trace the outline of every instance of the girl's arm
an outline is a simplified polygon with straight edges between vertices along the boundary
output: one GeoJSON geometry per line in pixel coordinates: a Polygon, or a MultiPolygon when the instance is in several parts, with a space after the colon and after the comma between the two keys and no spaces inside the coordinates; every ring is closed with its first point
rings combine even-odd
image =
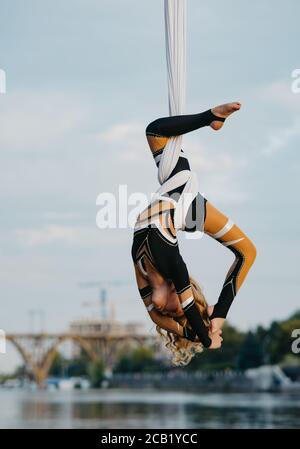
{"type": "Polygon", "coordinates": [[[136,279],[139,291],[142,298],[150,316],[151,320],[157,325],[163,329],[176,334],[183,337],[183,327],[178,323],[170,317],[164,315],[159,312],[154,308],[154,304],[152,302],[152,289],[149,284],[147,280],[142,275],[139,270],[135,264],[135,269],[136,279]]]}
{"type": "Polygon", "coordinates": [[[201,343],[207,348],[211,346],[212,340],[209,335],[209,329],[205,324],[193,296],[192,287],[191,289],[189,274],[185,263],[179,251],[178,245],[174,246],[169,246],[164,249],[165,253],[165,259],[168,260],[168,268],[170,277],[172,280],[181,304],[182,309],[187,320],[194,333],[198,336],[201,343]]]}
{"type": "MultiPolygon", "coordinates": [[[[169,332],[179,335],[180,337],[184,337],[183,328],[181,325],[172,318],[168,316],[162,314],[153,307],[153,309],[151,306],[151,310],[148,309],[149,305],[147,306],[145,302],[145,304],[152,321],[161,328],[166,330],[169,332]]],[[[154,304],[150,300],[147,300],[150,302],[150,306],[154,304]]]]}

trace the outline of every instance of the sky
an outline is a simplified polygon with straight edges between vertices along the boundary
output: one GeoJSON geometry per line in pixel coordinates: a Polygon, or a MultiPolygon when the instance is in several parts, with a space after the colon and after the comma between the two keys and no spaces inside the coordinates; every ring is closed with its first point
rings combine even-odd
{"type": "MultiPolygon", "coordinates": [[[[122,285],[108,287],[109,310],[121,321],[138,321],[144,323],[147,332],[154,329],[135,286],[131,257],[132,231],[130,227],[100,230],[96,225],[97,197],[104,192],[116,194],[116,205],[125,206],[118,196],[120,184],[126,188],[129,196],[137,191],[147,195],[158,189],[157,172],[144,136],[146,124],[158,117],[168,114],[163,8],[163,0],[26,0],[0,0],[0,69],[5,70],[7,81],[6,94],[0,94],[0,198],[1,205],[0,260],[1,309],[0,328],[9,333],[43,329],[49,332],[66,331],[72,319],[100,316],[98,288],[81,288],[80,282],[124,280],[122,285]],[[91,307],[83,307],[88,300],[91,307]]],[[[297,0],[272,0],[258,1],[234,0],[207,2],[200,0],[188,0],[187,79],[187,113],[196,113],[227,101],[241,101],[241,111],[228,120],[220,132],[203,129],[186,136],[183,144],[191,165],[198,175],[201,192],[248,235],[257,247],[257,258],[229,313],[228,320],[243,331],[261,324],[267,326],[274,320],[286,318],[300,307],[299,290],[299,180],[300,94],[292,90],[292,71],[300,68],[299,49],[299,26],[300,4],[297,0]]],[[[207,236],[197,240],[188,240],[180,236],[180,249],[191,274],[198,279],[210,304],[215,303],[233,258],[231,252],[207,236]]],[[[8,344],[6,356],[0,354],[0,371],[8,370],[20,360],[8,344]]]]}

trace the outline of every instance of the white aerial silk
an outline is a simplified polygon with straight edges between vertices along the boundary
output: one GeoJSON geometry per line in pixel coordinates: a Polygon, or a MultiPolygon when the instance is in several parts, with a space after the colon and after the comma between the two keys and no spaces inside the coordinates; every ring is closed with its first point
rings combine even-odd
{"type": "MultiPolygon", "coordinates": [[[[186,0],[165,0],[164,4],[165,10],[165,29],[167,68],[168,80],[169,108],[169,115],[181,115],[185,113],[186,91],[186,0]]],[[[189,207],[198,192],[198,187],[197,176],[189,170],[181,171],[167,181],[166,181],[176,166],[182,146],[182,136],[176,136],[169,139],[160,159],[158,174],[158,179],[161,185],[160,189],[156,192],[159,197],[163,197],[164,193],[173,189],[185,183],[186,185],[177,204],[174,217],[176,229],[184,229],[185,225],[185,218],[189,207]]]]}
{"type": "MultiPolygon", "coordinates": [[[[165,8],[165,30],[166,52],[168,84],[169,106],[169,115],[179,115],[184,114],[185,110],[186,96],[186,0],[165,0],[164,4],[165,8]]],[[[178,160],[182,144],[182,136],[170,138],[162,155],[159,168],[158,177],[161,184],[169,177],[178,160]]]]}

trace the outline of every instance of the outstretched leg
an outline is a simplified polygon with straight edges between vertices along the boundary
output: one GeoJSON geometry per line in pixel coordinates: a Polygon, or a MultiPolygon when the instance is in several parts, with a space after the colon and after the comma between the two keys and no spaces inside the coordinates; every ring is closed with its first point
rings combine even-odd
{"type": "Polygon", "coordinates": [[[190,132],[205,126],[210,126],[215,130],[220,129],[226,119],[234,112],[240,109],[241,105],[238,101],[217,106],[206,111],[196,114],[162,117],[150,123],[146,129],[146,135],[151,135],[168,137],[182,135],[190,132]]]}
{"type": "Polygon", "coordinates": [[[214,307],[210,319],[220,318],[224,320],[235,297],[256,257],[256,249],[254,245],[251,241],[236,224],[207,201],[206,204],[206,215],[204,225],[204,232],[215,239],[228,248],[234,253],[235,259],[229,270],[222,288],[217,304],[214,307]]]}
{"type": "Polygon", "coordinates": [[[234,102],[221,105],[200,113],[194,114],[165,117],[160,118],[150,123],[146,129],[146,134],[149,145],[153,154],[164,149],[169,137],[182,135],[209,125],[213,130],[218,130],[223,126],[224,122],[231,114],[240,109],[241,105],[239,102],[234,102]]]}

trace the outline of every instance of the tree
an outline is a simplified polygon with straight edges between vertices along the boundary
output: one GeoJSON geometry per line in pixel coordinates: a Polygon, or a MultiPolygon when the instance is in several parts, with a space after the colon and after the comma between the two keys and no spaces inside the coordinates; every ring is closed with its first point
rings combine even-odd
{"type": "Polygon", "coordinates": [[[72,377],[87,376],[87,368],[89,359],[84,353],[78,357],[71,359],[67,359],[62,355],[58,352],[57,352],[50,370],[49,373],[50,376],[61,377],[67,376],[72,377]]]}
{"type": "Polygon", "coordinates": [[[248,332],[241,346],[240,350],[238,354],[237,363],[237,367],[242,370],[247,370],[245,369],[257,367],[263,364],[263,354],[261,345],[256,335],[252,332],[248,332]]]}
{"type": "Polygon", "coordinates": [[[104,365],[103,361],[99,359],[98,361],[92,362],[88,365],[88,376],[92,387],[97,388],[101,386],[102,381],[104,378],[105,365],[104,365]]]}
{"type": "Polygon", "coordinates": [[[294,355],[291,350],[292,340],[292,331],[295,329],[300,329],[300,317],[299,319],[300,312],[297,312],[288,319],[284,321],[280,322],[274,322],[272,323],[268,332],[268,341],[266,349],[268,353],[269,357],[269,361],[274,364],[282,362],[283,360],[287,360],[287,356],[296,357],[298,355],[294,355]]]}
{"type": "Polygon", "coordinates": [[[125,373],[134,372],[148,372],[161,371],[162,367],[159,361],[155,359],[153,349],[145,346],[142,346],[126,354],[121,355],[119,359],[114,368],[114,372],[121,372],[125,373]]]}
{"type": "Polygon", "coordinates": [[[192,359],[190,363],[187,367],[190,370],[199,370],[212,371],[219,369],[235,369],[237,362],[237,355],[239,351],[244,338],[244,334],[228,324],[225,324],[222,335],[224,339],[224,343],[220,349],[216,350],[204,350],[204,352],[198,354],[192,359]]]}
{"type": "Polygon", "coordinates": [[[49,376],[60,377],[62,376],[64,371],[65,365],[65,360],[63,356],[58,352],[56,352],[52,365],[49,371],[49,376]]]}

